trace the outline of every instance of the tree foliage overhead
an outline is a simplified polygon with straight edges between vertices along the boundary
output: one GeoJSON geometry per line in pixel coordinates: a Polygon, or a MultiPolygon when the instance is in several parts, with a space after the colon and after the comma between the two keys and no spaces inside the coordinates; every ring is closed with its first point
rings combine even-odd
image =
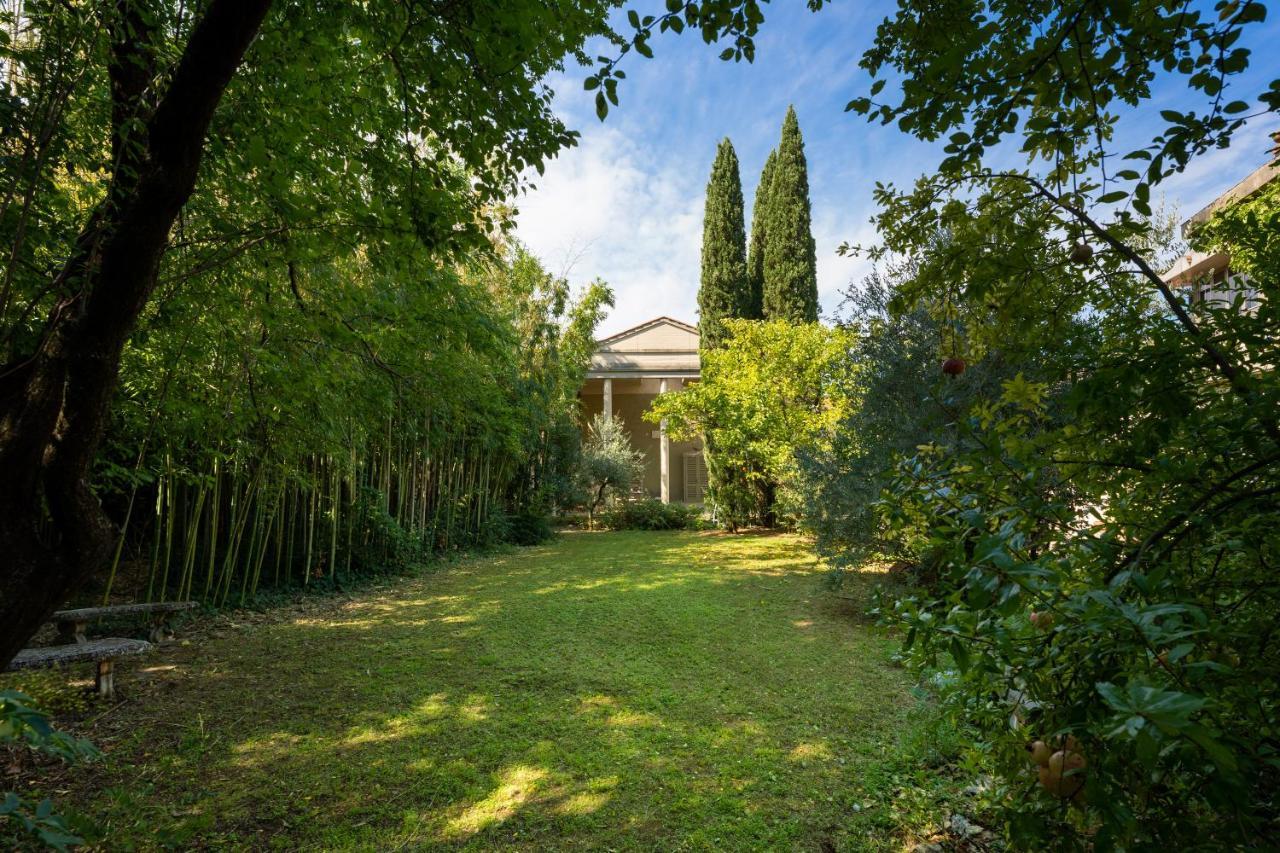
{"type": "Polygon", "coordinates": [[[723,325],[725,319],[750,317],[752,309],[751,289],[747,274],[743,200],[738,160],[730,140],[726,138],[719,143],[707,188],[703,228],[700,287],[698,292],[700,348],[704,351],[721,345],[725,336],[723,325]]]}
{"type": "MultiPolygon", "coordinates": [[[[196,292],[211,293],[219,306],[296,315],[289,320],[303,327],[332,324],[337,344],[388,374],[379,335],[403,333],[395,290],[421,288],[434,307],[461,306],[473,292],[452,287],[444,268],[487,248],[523,175],[577,138],[552,112],[544,79],[594,35],[608,34],[609,2],[321,3],[215,0],[201,4],[140,0],[69,3],[33,1],[7,7],[1,52],[12,88],[5,100],[0,221],[6,259],[0,301],[0,461],[7,488],[0,492],[0,545],[9,556],[0,585],[0,660],[7,660],[70,590],[108,563],[119,539],[90,481],[134,333],[143,325],[164,326],[186,312],[179,301],[196,292]],[[375,279],[388,301],[376,311],[362,305],[362,289],[375,279]]],[[[421,338],[426,362],[435,342],[466,349],[468,332],[452,329],[421,338]]],[[[250,348],[243,358],[215,362],[217,371],[244,370],[260,361],[250,348]]],[[[234,332],[278,344],[279,323],[234,332]]],[[[184,381],[181,360],[167,362],[176,386],[184,381]]],[[[259,397],[253,409],[270,418],[271,404],[259,397]]],[[[194,325],[190,339],[199,348],[203,325],[194,325]]]]}
{"type": "MultiPolygon", "coordinates": [[[[919,266],[895,288],[893,312],[928,311],[939,325],[938,357],[1002,358],[1019,370],[968,405],[946,391],[968,380],[937,375],[947,430],[963,441],[923,443],[900,459],[879,509],[881,524],[934,568],[933,583],[885,604],[883,612],[904,630],[908,660],[939,689],[946,708],[974,728],[973,760],[992,770],[993,782],[983,799],[1019,848],[1047,844],[1071,850],[1252,846],[1276,824],[1276,613],[1274,573],[1280,551],[1274,519],[1280,494],[1280,437],[1275,266],[1255,263],[1268,251],[1271,218],[1254,209],[1206,231],[1204,244],[1235,245],[1255,277],[1253,306],[1196,302],[1160,277],[1152,190],[1210,150],[1231,145],[1246,122],[1280,110],[1280,78],[1270,72],[1253,91],[1241,90],[1267,8],[1255,0],[1195,4],[1158,0],[1128,4],[903,1],[880,24],[860,64],[873,77],[868,91],[849,100],[848,109],[946,147],[939,165],[908,188],[877,185],[879,243],[872,258],[911,257],[919,266]],[[1140,113],[1159,121],[1148,143],[1135,142],[1125,122],[1140,113]],[[1044,764],[1027,763],[1030,741],[1044,764]]],[[[751,60],[762,15],[755,0],[672,3],[664,15],[636,22],[631,47],[658,31],[697,28],[707,42],[728,41],[724,58],[751,60]]]]}
{"type": "Polygon", "coordinates": [[[765,220],[762,259],[762,310],[765,319],[802,323],[816,322],[818,318],[818,299],[815,246],[812,234],[808,175],[802,137],[794,108],[789,106],[782,128],[781,140],[777,148],[769,180],[767,200],[763,213],[765,220]]]}

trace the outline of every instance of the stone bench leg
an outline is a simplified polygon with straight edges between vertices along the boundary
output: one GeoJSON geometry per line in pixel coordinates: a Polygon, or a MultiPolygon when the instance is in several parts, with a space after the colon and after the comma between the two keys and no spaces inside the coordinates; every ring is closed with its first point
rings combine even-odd
{"type": "Polygon", "coordinates": [[[95,682],[98,695],[104,699],[113,699],[114,691],[113,677],[114,663],[112,659],[98,661],[96,665],[96,677],[95,682]]]}
{"type": "Polygon", "coordinates": [[[174,638],[174,633],[168,624],[169,613],[159,613],[152,616],[152,625],[149,636],[150,642],[157,645],[164,643],[174,638]]]}
{"type": "Polygon", "coordinates": [[[81,644],[87,642],[87,633],[88,623],[75,621],[62,621],[58,623],[58,630],[61,641],[65,644],[77,643],[81,644]]]}

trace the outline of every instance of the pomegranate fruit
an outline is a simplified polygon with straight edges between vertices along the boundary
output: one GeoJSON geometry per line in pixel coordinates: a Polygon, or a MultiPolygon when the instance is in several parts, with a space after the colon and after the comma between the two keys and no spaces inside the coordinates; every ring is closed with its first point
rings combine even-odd
{"type": "Polygon", "coordinates": [[[1053,795],[1063,799],[1075,796],[1084,785],[1083,771],[1087,764],[1085,758],[1078,752],[1057,751],[1053,754],[1046,765],[1039,768],[1038,777],[1040,784],[1053,795]]]}
{"type": "Polygon", "coordinates": [[[1072,263],[1079,265],[1083,265],[1089,263],[1092,259],[1094,252],[1091,246],[1087,243],[1081,241],[1075,243],[1070,250],[1069,257],[1072,263]]]}

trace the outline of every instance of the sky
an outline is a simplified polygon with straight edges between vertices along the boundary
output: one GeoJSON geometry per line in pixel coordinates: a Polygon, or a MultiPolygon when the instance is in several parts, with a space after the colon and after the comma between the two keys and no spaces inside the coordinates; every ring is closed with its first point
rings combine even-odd
{"type": "MultiPolygon", "coordinates": [[[[907,185],[941,160],[941,145],[927,144],[843,110],[848,100],[867,93],[871,78],[856,63],[892,4],[835,2],[815,13],[795,0],[767,5],[753,64],[725,62],[694,33],[656,35],[652,61],[630,53],[621,65],[628,77],[619,84],[620,103],[602,124],[595,116],[593,96],[581,88],[588,71],[573,65],[548,82],[557,93],[552,107],[569,126],[581,132],[579,145],[561,152],[517,204],[516,235],[554,272],[579,285],[598,277],[612,285],[617,303],[598,331],[602,337],[663,314],[695,324],[704,192],[718,141],[731,138],[740,161],[748,227],[759,171],[778,140],[787,105],[795,105],[804,138],[809,172],[820,298],[824,317],[835,315],[845,290],[871,270],[866,259],[837,256],[838,245],[875,243],[873,190],[877,181],[907,185]]],[[[1274,115],[1247,125],[1229,148],[1204,155],[1156,190],[1185,219],[1266,161],[1269,132],[1280,128],[1274,115]]],[[[1280,42],[1280,21],[1257,26],[1244,44],[1255,48],[1251,69],[1228,93],[1253,102],[1264,81],[1280,76],[1272,45],[1280,42]]],[[[1159,110],[1200,104],[1179,81],[1158,88],[1141,110],[1123,117],[1122,134],[1141,145],[1160,125],[1159,110]]],[[[637,0],[626,5],[643,15],[660,13],[663,0],[637,0]]],[[[622,11],[616,28],[627,31],[622,11]]],[[[614,53],[606,46],[592,53],[614,53]]]]}

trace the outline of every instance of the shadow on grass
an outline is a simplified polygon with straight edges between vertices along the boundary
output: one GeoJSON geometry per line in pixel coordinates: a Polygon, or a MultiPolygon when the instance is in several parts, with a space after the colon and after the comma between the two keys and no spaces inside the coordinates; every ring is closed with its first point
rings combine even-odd
{"type": "Polygon", "coordinates": [[[327,849],[337,848],[740,849],[865,848],[875,842],[849,835],[848,814],[882,764],[892,759],[913,704],[903,675],[884,664],[890,642],[834,614],[820,588],[822,571],[795,537],[712,537],[682,532],[567,535],[554,544],[463,564],[448,572],[368,594],[326,613],[305,615],[183,648],[171,647],[124,678],[142,679],[146,698],[124,707],[97,736],[110,749],[109,761],[86,777],[80,794],[105,846],[327,849]]]}

